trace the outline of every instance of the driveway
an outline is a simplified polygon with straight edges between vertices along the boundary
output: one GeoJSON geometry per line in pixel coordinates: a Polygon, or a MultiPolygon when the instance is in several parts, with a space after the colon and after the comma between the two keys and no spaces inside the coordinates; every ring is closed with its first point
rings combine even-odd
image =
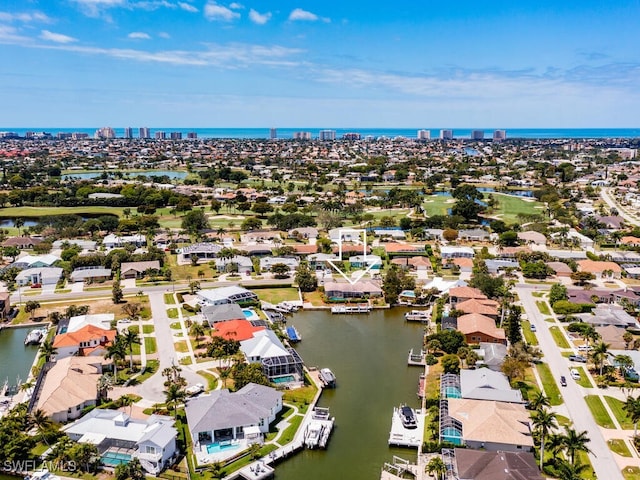
{"type": "Polygon", "coordinates": [[[532,294],[532,288],[528,285],[517,285],[515,289],[529,319],[537,328],[537,336],[540,348],[544,354],[543,360],[548,364],[557,382],[562,374],[569,380],[566,387],[561,387],[561,391],[567,412],[577,431],[587,431],[591,441],[588,445],[592,452],[589,456],[598,479],[623,480],[621,468],[617,463],[590,411],[584,400],[587,391],[572,381],[569,371],[570,366],[568,360],[562,356],[549,330],[550,323],[545,321],[543,316],[539,311],[535,303],[536,299],[532,294]]]}

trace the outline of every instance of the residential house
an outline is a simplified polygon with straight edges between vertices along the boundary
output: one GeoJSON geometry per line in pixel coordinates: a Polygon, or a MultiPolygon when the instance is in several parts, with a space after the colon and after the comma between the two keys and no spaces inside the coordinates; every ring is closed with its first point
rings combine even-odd
{"type": "Polygon", "coordinates": [[[382,259],[377,255],[370,254],[365,256],[364,255],[350,256],[349,261],[351,267],[357,269],[366,269],[370,267],[373,270],[380,270],[382,263],[382,259]]]}
{"type": "Polygon", "coordinates": [[[498,318],[498,302],[487,299],[470,299],[465,301],[456,303],[455,309],[467,314],[477,313],[491,318],[495,320],[498,318]]]}
{"type": "Polygon", "coordinates": [[[203,321],[210,326],[222,322],[227,322],[233,320],[241,320],[246,319],[241,307],[235,303],[225,303],[227,304],[207,305],[202,306],[201,313],[204,319],[203,321]]]}
{"type": "Polygon", "coordinates": [[[97,384],[102,374],[102,358],[70,356],[57,360],[47,372],[37,394],[36,408],[42,410],[53,420],[60,423],[79,418],[86,407],[96,405],[98,396],[97,384]]]}
{"type": "Polygon", "coordinates": [[[336,228],[329,230],[328,234],[331,241],[335,243],[343,242],[358,243],[361,241],[362,230],[358,229],[346,228],[336,228]]]}
{"type": "Polygon", "coordinates": [[[622,236],[619,243],[626,246],[632,247],[636,247],[640,246],[640,238],[632,236],[622,236]]]}
{"type": "Polygon", "coordinates": [[[318,245],[312,244],[295,244],[291,245],[286,245],[293,249],[293,253],[300,256],[305,256],[317,253],[318,251],[318,245]]]}
{"type": "Polygon", "coordinates": [[[345,300],[355,298],[381,297],[383,293],[381,288],[377,282],[363,279],[353,284],[346,282],[340,282],[330,281],[325,283],[324,286],[325,295],[330,299],[335,300],[345,300]]]}
{"type": "Polygon", "coordinates": [[[309,239],[314,239],[318,237],[319,232],[317,228],[311,227],[302,227],[294,229],[288,231],[288,238],[309,239]]]}
{"type": "Polygon", "coordinates": [[[518,232],[517,237],[519,241],[525,244],[546,245],[547,240],[545,235],[539,232],[533,231],[527,231],[523,232],[518,232]]]}
{"type": "Polygon", "coordinates": [[[457,319],[457,328],[465,337],[465,341],[469,344],[476,344],[481,342],[498,343],[506,344],[506,338],[504,330],[497,327],[493,318],[488,317],[477,313],[473,313],[460,316],[457,319]]]}
{"type": "Polygon", "coordinates": [[[592,289],[574,288],[569,287],[567,290],[568,300],[573,303],[611,303],[615,300],[614,295],[614,291],[606,288],[590,288],[592,289]]]}
{"type": "Polygon", "coordinates": [[[446,245],[440,247],[440,255],[443,260],[450,258],[460,258],[458,257],[474,258],[475,252],[472,247],[458,246],[454,246],[446,245]]]}
{"type": "Polygon", "coordinates": [[[511,388],[510,382],[503,373],[494,371],[487,368],[481,368],[473,370],[464,369],[460,371],[460,392],[463,399],[488,400],[521,404],[525,403],[520,390],[511,388]]]}
{"type": "Polygon", "coordinates": [[[152,415],[144,420],[135,419],[123,412],[116,410],[95,409],[74,422],[63,427],[62,431],[73,440],[80,443],[91,443],[96,445],[101,456],[110,451],[131,456],[133,458],[138,458],[143,468],[148,474],[156,475],[174,463],[179,454],[176,441],[178,433],[174,426],[175,420],[169,416],[152,415]]]}
{"type": "Polygon", "coordinates": [[[80,247],[82,250],[82,252],[95,252],[97,248],[97,242],[92,240],[82,239],[60,239],[62,240],[57,240],[52,243],[52,249],[64,249],[65,245],[76,246],[80,247]]]}
{"type": "Polygon", "coordinates": [[[621,329],[632,328],[636,329],[639,328],[637,320],[626,312],[622,307],[610,304],[597,304],[594,310],[590,313],[578,314],[574,316],[580,319],[580,321],[591,324],[595,327],[602,327],[612,325],[621,329]]]}
{"type": "Polygon", "coordinates": [[[545,477],[541,475],[534,455],[530,452],[490,451],[456,448],[454,452],[455,470],[459,479],[464,480],[544,480],[545,477]]]}
{"type": "Polygon", "coordinates": [[[65,333],[71,333],[76,332],[90,325],[106,330],[110,330],[115,318],[115,313],[102,313],[100,314],[89,314],[72,317],[65,321],[61,321],[58,327],[58,332],[65,333]]]}
{"type": "Polygon", "coordinates": [[[240,349],[250,363],[260,363],[264,373],[270,381],[277,382],[281,379],[288,380],[293,377],[293,381],[298,382],[303,382],[303,362],[298,353],[292,348],[286,348],[274,332],[269,329],[265,329],[254,332],[252,338],[240,342],[241,344],[240,349]]]}
{"type": "Polygon", "coordinates": [[[224,247],[223,245],[216,243],[205,242],[203,243],[199,243],[183,247],[177,250],[178,260],[182,263],[187,263],[191,262],[191,258],[194,257],[198,259],[198,262],[211,260],[216,258],[218,254],[224,247]]]}
{"type": "Polygon", "coordinates": [[[529,413],[522,404],[502,402],[490,400],[462,399],[448,398],[448,416],[456,421],[463,443],[470,448],[492,451],[531,451],[534,445],[531,430],[529,413]]]}
{"type": "Polygon", "coordinates": [[[311,270],[319,270],[332,269],[330,262],[335,262],[340,261],[336,255],[323,253],[316,253],[308,256],[307,259],[311,270]]]}
{"type": "Polygon", "coordinates": [[[234,444],[245,448],[252,443],[262,443],[264,435],[269,432],[269,426],[276,418],[278,414],[282,409],[282,392],[270,387],[249,383],[241,389],[233,393],[226,389],[212,391],[207,395],[203,395],[189,400],[185,408],[188,426],[194,446],[194,450],[199,459],[206,463],[208,458],[208,446],[212,444],[234,444]]]}
{"type": "Polygon", "coordinates": [[[476,350],[476,351],[481,359],[480,362],[485,365],[490,369],[496,371],[501,371],[501,367],[507,354],[507,349],[506,345],[498,343],[494,343],[480,342],[479,344],[480,348],[476,350]]]}
{"type": "Polygon", "coordinates": [[[109,268],[104,268],[100,266],[91,266],[89,267],[81,267],[74,269],[70,276],[71,282],[83,282],[90,283],[96,281],[104,281],[110,279],[112,275],[112,270],[109,268]]]}
{"type": "Polygon", "coordinates": [[[473,229],[463,229],[459,230],[458,234],[458,238],[462,240],[473,241],[488,241],[490,236],[486,230],[479,228],[473,229]]]}
{"type": "Polygon", "coordinates": [[[467,273],[471,273],[473,269],[473,263],[474,263],[472,258],[462,257],[452,259],[448,259],[447,262],[443,266],[444,269],[451,264],[455,265],[459,270],[460,272],[467,273]]]}
{"type": "Polygon", "coordinates": [[[141,234],[127,235],[123,235],[109,234],[104,237],[102,242],[103,246],[108,249],[121,248],[128,244],[133,245],[137,248],[143,247],[147,245],[147,240],[145,236],[141,234]]]}
{"type": "Polygon", "coordinates": [[[580,233],[574,229],[571,229],[568,233],[568,237],[574,241],[583,249],[588,250],[592,250],[595,242],[590,238],[580,233]]]}
{"type": "Polygon", "coordinates": [[[373,230],[374,235],[379,238],[383,240],[387,239],[400,240],[405,240],[406,236],[405,232],[403,230],[395,228],[381,229],[383,228],[378,228],[373,230]]]}
{"type": "Polygon", "coordinates": [[[241,275],[250,275],[253,271],[253,263],[250,257],[242,255],[237,255],[230,258],[223,258],[219,257],[214,260],[217,271],[221,273],[224,272],[236,272],[241,275]]]}
{"type": "Polygon", "coordinates": [[[612,279],[614,278],[619,279],[621,276],[622,268],[616,263],[608,261],[596,261],[588,259],[586,260],[577,261],[579,271],[591,273],[595,275],[596,279],[612,279]]]}
{"type": "Polygon", "coordinates": [[[569,278],[573,272],[567,264],[562,262],[557,261],[555,262],[547,262],[546,265],[554,271],[556,277],[560,277],[569,278]]]}
{"type": "Polygon", "coordinates": [[[22,269],[50,267],[54,265],[57,261],[62,260],[58,256],[51,254],[46,254],[44,255],[24,255],[18,258],[11,266],[22,269]]]}
{"type": "Polygon", "coordinates": [[[546,250],[549,256],[558,260],[573,260],[577,261],[586,259],[587,257],[585,250],[575,249],[573,250],[546,250]]]}
{"type": "Polygon", "coordinates": [[[26,249],[33,249],[37,245],[43,242],[41,239],[33,238],[25,236],[23,237],[10,237],[3,241],[1,245],[3,247],[16,247],[21,250],[26,249]]]}
{"type": "Polygon", "coordinates": [[[123,262],[120,267],[121,277],[125,279],[143,278],[148,271],[154,271],[159,272],[161,267],[160,268],[160,263],[157,259],[152,261],[128,262],[123,262]]]}
{"type": "Polygon", "coordinates": [[[459,303],[472,299],[481,300],[489,300],[479,289],[471,287],[465,286],[454,286],[448,290],[451,305],[454,306],[459,303]]]}
{"type": "Polygon", "coordinates": [[[625,329],[617,327],[613,325],[608,325],[601,327],[595,327],[596,332],[600,335],[600,339],[609,346],[608,349],[627,349],[627,344],[623,337],[625,329]]]}
{"type": "Polygon", "coordinates": [[[288,267],[290,272],[295,270],[299,265],[299,259],[292,257],[274,257],[268,256],[260,259],[260,269],[263,271],[271,271],[272,267],[277,264],[283,264],[288,267]]]}
{"type": "Polygon", "coordinates": [[[218,322],[214,324],[214,329],[211,333],[212,336],[219,337],[229,340],[235,340],[241,342],[247,340],[252,339],[255,333],[265,329],[267,327],[261,326],[255,326],[249,321],[245,319],[237,319],[235,320],[230,320],[222,322],[218,322]]]}
{"type": "Polygon", "coordinates": [[[520,266],[519,262],[511,259],[489,259],[484,261],[489,273],[496,275],[501,271],[504,271],[508,269],[519,270],[520,266]]]}
{"type": "Polygon", "coordinates": [[[248,244],[255,243],[273,242],[282,243],[282,239],[279,231],[265,230],[259,230],[243,233],[242,233],[240,238],[242,243],[248,244]]]}
{"type": "Polygon", "coordinates": [[[16,283],[20,286],[41,284],[39,285],[56,285],[58,281],[62,278],[63,273],[63,269],[58,267],[39,267],[35,268],[30,268],[23,270],[16,275],[16,283]]]}
{"type": "Polygon", "coordinates": [[[76,331],[58,334],[54,339],[53,345],[57,350],[56,358],[60,359],[72,356],[89,356],[100,357],[105,355],[107,347],[114,341],[116,334],[116,330],[106,330],[94,325],[87,325],[76,331]]]}
{"type": "Polygon", "coordinates": [[[205,289],[197,291],[197,295],[199,298],[199,302],[202,306],[209,305],[219,305],[231,303],[236,303],[240,305],[257,302],[258,298],[255,293],[240,286],[229,286],[211,289],[205,289]]]}

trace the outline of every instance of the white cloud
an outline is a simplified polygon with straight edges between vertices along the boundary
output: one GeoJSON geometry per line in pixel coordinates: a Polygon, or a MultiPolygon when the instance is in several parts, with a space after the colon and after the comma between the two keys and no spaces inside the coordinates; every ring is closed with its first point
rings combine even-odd
{"type": "Polygon", "coordinates": [[[39,22],[48,23],[52,20],[45,14],[41,12],[36,11],[34,12],[24,12],[16,13],[4,12],[0,12],[0,21],[4,21],[8,22],[15,21],[19,21],[27,23],[36,21],[39,22]]]}
{"type": "Polygon", "coordinates": [[[166,39],[170,39],[171,37],[169,33],[165,32],[161,32],[157,35],[161,38],[166,39]]]}
{"type": "Polygon", "coordinates": [[[47,41],[51,41],[57,43],[65,44],[75,42],[77,41],[77,39],[63,34],[57,33],[52,32],[47,30],[41,30],[40,38],[47,41]]]}
{"type": "Polygon", "coordinates": [[[151,36],[148,34],[144,32],[132,32],[128,34],[128,38],[133,39],[151,39],[151,36]]]}
{"type": "Polygon", "coordinates": [[[231,9],[213,2],[210,2],[205,5],[204,10],[205,17],[209,20],[214,20],[231,21],[235,19],[240,17],[240,14],[231,10],[231,9]]]}
{"type": "Polygon", "coordinates": [[[194,6],[188,3],[182,2],[178,2],[178,6],[183,10],[192,13],[197,13],[198,11],[198,9],[194,6]]]}
{"type": "Polygon", "coordinates": [[[20,35],[16,28],[8,25],[4,25],[0,24],[0,43],[19,44],[24,44],[30,42],[31,40],[30,38],[20,35]]]}
{"type": "Polygon", "coordinates": [[[311,12],[304,10],[300,8],[296,8],[290,13],[289,18],[290,21],[316,21],[320,18],[317,15],[311,12]]]}
{"type": "Polygon", "coordinates": [[[244,9],[244,5],[241,4],[237,2],[233,2],[229,5],[229,9],[230,8],[235,10],[244,9]]]}
{"type": "Polygon", "coordinates": [[[112,8],[117,6],[121,6],[125,5],[125,0],[71,0],[78,4],[79,8],[82,10],[85,15],[92,17],[99,17],[102,11],[106,9],[112,8]]]}
{"type": "Polygon", "coordinates": [[[252,22],[259,25],[263,25],[267,23],[271,18],[272,15],[271,12],[267,12],[263,14],[261,14],[252,8],[249,13],[249,17],[252,22]]]}

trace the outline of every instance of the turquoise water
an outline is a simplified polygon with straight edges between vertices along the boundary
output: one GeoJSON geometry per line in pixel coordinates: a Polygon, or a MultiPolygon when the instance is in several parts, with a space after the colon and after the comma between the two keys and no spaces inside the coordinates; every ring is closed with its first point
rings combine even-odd
{"type": "Polygon", "coordinates": [[[251,310],[247,309],[243,309],[242,311],[245,317],[246,318],[250,318],[254,316],[256,314],[251,310]]]}
{"type": "MultiPolygon", "coordinates": [[[[511,129],[507,128],[506,132],[507,138],[542,139],[565,138],[631,138],[640,137],[640,128],[515,128],[511,129]]],[[[361,134],[363,139],[367,136],[392,138],[397,137],[417,138],[417,131],[423,127],[405,128],[366,128],[297,127],[293,128],[277,128],[277,138],[291,139],[294,132],[303,131],[310,131],[313,138],[317,138],[319,130],[330,128],[336,131],[336,138],[341,138],[345,133],[356,132],[361,134]]],[[[189,132],[196,132],[199,138],[245,138],[266,139],[270,137],[270,128],[195,128],[185,127],[175,128],[151,127],[152,138],[156,131],[173,132],[183,132],[184,136],[189,132]]],[[[73,128],[43,127],[21,128],[0,127],[0,131],[10,131],[22,136],[28,131],[39,132],[46,131],[55,136],[58,133],[71,133],[75,132],[86,133],[91,137],[99,127],[91,128],[73,128]]],[[[486,139],[491,139],[494,129],[504,129],[504,126],[494,128],[453,128],[454,138],[469,138],[472,130],[484,130],[486,139]]],[[[424,128],[430,130],[432,139],[438,138],[440,129],[449,127],[424,128]]],[[[124,127],[114,128],[116,136],[120,138],[124,136],[124,127]]],[[[138,129],[134,128],[134,136],[138,136],[138,129]]]]}
{"type": "Polygon", "coordinates": [[[447,387],[446,386],[445,391],[446,398],[461,398],[461,395],[460,390],[454,387],[447,387]]]}
{"type": "Polygon", "coordinates": [[[101,458],[101,462],[105,465],[110,466],[117,466],[123,464],[129,463],[131,460],[131,455],[117,452],[110,452],[108,451],[103,454],[101,458]]]}
{"type": "Polygon", "coordinates": [[[282,377],[277,377],[272,380],[274,384],[286,383],[295,381],[295,378],[292,376],[286,376],[282,377]]]}
{"type": "Polygon", "coordinates": [[[207,446],[207,452],[210,454],[214,454],[226,451],[234,450],[239,448],[239,445],[235,444],[227,444],[213,443],[208,445],[207,446]]]}

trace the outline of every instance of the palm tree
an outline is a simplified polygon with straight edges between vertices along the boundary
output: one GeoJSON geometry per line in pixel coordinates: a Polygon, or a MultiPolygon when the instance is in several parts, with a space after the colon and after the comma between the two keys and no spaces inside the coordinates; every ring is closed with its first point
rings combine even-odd
{"type": "Polygon", "coordinates": [[[532,417],[533,423],[540,436],[540,470],[543,470],[544,456],[544,451],[546,439],[549,431],[558,427],[556,414],[546,409],[539,409],[532,417]]]}
{"type": "Polygon", "coordinates": [[[544,408],[550,407],[550,402],[548,397],[541,391],[532,394],[534,395],[529,399],[529,404],[532,410],[540,410],[544,408]]]}
{"type": "Polygon", "coordinates": [[[97,384],[98,396],[99,399],[104,399],[107,397],[108,391],[113,389],[114,377],[108,374],[104,374],[99,377],[97,384]]]}
{"type": "Polygon", "coordinates": [[[579,463],[574,464],[569,462],[565,460],[558,460],[556,467],[559,474],[558,477],[564,480],[583,480],[583,473],[589,468],[588,465],[579,463]]]}
{"type": "Polygon", "coordinates": [[[425,471],[430,475],[432,475],[439,480],[445,479],[443,478],[447,470],[446,466],[444,462],[440,456],[436,456],[431,459],[426,466],[425,471]]]}
{"type": "Polygon", "coordinates": [[[177,405],[186,398],[186,394],[182,387],[175,383],[170,383],[167,388],[164,392],[166,397],[166,402],[167,406],[173,405],[174,411],[174,415],[177,419],[177,405]]]}
{"type": "Polygon", "coordinates": [[[47,446],[50,447],[46,437],[47,433],[52,431],[56,424],[50,419],[45,411],[41,409],[34,409],[29,415],[29,419],[30,423],[34,425],[37,429],[38,433],[47,446]]]}
{"type": "Polygon", "coordinates": [[[199,345],[199,341],[202,336],[204,336],[204,335],[206,331],[204,326],[200,323],[196,321],[192,325],[189,333],[194,336],[196,340],[196,344],[199,345]]]}
{"type": "Polygon", "coordinates": [[[590,355],[594,363],[599,365],[599,374],[602,375],[605,360],[606,360],[608,352],[609,344],[607,344],[603,341],[598,341],[600,342],[596,343],[590,355]]]}
{"type": "Polygon", "coordinates": [[[638,436],[637,435],[637,424],[640,419],[640,398],[633,398],[632,396],[628,396],[623,408],[628,417],[634,422],[634,437],[638,436]]]}
{"type": "Polygon", "coordinates": [[[46,362],[48,362],[52,356],[54,356],[58,353],[57,348],[53,346],[53,342],[51,340],[47,340],[41,345],[40,350],[40,354],[44,357],[46,362]]]}
{"type": "Polygon", "coordinates": [[[590,453],[590,449],[586,446],[590,441],[587,431],[577,432],[574,428],[565,427],[565,433],[562,437],[562,444],[568,455],[571,464],[575,465],[575,456],[576,452],[580,452],[590,453]]]}
{"type": "Polygon", "coordinates": [[[129,349],[130,363],[130,370],[133,371],[133,345],[140,345],[141,341],[138,334],[134,330],[127,329],[122,336],[122,342],[125,346],[128,351],[129,349]]]}
{"type": "Polygon", "coordinates": [[[114,370],[114,377],[117,382],[117,364],[118,360],[123,360],[126,355],[126,347],[124,343],[120,334],[117,334],[112,344],[108,345],[106,351],[105,358],[113,360],[114,370]]]}

